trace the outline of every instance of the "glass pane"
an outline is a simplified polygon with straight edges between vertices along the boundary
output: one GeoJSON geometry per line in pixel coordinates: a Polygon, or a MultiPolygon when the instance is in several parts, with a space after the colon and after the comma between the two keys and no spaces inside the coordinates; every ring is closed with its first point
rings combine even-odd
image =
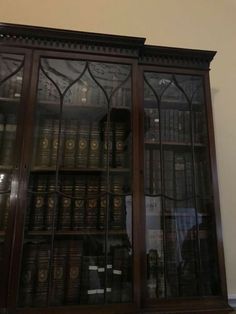
{"type": "Polygon", "coordinates": [[[1,268],[1,263],[4,257],[4,249],[5,235],[8,225],[8,219],[10,207],[11,183],[12,179],[13,169],[17,160],[15,159],[16,153],[16,147],[17,117],[21,99],[21,95],[23,72],[24,57],[20,55],[0,53],[0,266],[1,268]]]}
{"type": "Polygon", "coordinates": [[[146,236],[147,271],[147,298],[151,299],[185,297],[189,297],[201,295],[217,295],[219,288],[219,282],[217,276],[217,262],[215,258],[215,233],[212,214],[213,210],[207,127],[202,77],[198,76],[178,75],[148,72],[144,77],[144,136],[145,150],[144,154],[145,182],[146,236]]]}
{"type": "Polygon", "coordinates": [[[132,179],[131,158],[131,89],[130,66],[104,63],[42,58],[40,65],[31,168],[28,189],[28,203],[26,219],[19,295],[19,307],[32,307],[98,304],[117,302],[130,302],[132,298],[132,194],[131,183],[132,179]]]}

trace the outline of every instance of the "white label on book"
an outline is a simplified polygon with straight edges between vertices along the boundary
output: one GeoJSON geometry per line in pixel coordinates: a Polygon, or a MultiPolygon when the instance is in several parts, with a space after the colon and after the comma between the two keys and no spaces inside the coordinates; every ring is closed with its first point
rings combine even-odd
{"type": "Polygon", "coordinates": [[[108,288],[107,286],[106,291],[107,292],[111,292],[112,290],[112,288],[108,288]]]}
{"type": "Polygon", "coordinates": [[[120,275],[122,274],[122,271],[120,270],[113,270],[113,274],[120,275]]]}
{"type": "Polygon", "coordinates": [[[107,267],[107,269],[112,269],[112,265],[110,264],[108,264],[107,267]]]}
{"type": "Polygon", "coordinates": [[[16,93],[15,92],[14,97],[20,97],[22,95],[20,93],[16,93]]]}
{"type": "Polygon", "coordinates": [[[105,270],[104,266],[103,268],[98,268],[98,272],[104,272],[105,270]]]}
{"type": "Polygon", "coordinates": [[[97,292],[97,290],[95,289],[91,290],[89,290],[88,289],[87,294],[91,295],[92,294],[96,294],[97,292]]]}
{"type": "Polygon", "coordinates": [[[18,81],[22,81],[22,76],[16,76],[16,80],[18,81]]]}
{"type": "Polygon", "coordinates": [[[0,124],[0,131],[3,131],[4,129],[4,125],[2,124],[0,124]]]}
{"type": "Polygon", "coordinates": [[[103,294],[104,293],[104,289],[97,289],[97,293],[99,294],[103,294]]]}
{"type": "Polygon", "coordinates": [[[89,270],[97,270],[99,268],[95,265],[90,265],[89,268],[89,270]]]}
{"type": "Polygon", "coordinates": [[[6,131],[10,131],[11,132],[16,131],[16,125],[14,124],[7,124],[6,127],[6,131]]]}

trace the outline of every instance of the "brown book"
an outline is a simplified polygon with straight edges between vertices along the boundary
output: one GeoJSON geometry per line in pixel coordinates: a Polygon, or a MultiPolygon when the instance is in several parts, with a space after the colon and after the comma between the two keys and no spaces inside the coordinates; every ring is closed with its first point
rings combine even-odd
{"type": "Polygon", "coordinates": [[[67,230],[71,229],[72,225],[72,203],[73,183],[73,178],[70,176],[64,176],[62,180],[62,186],[61,191],[63,194],[60,199],[60,210],[59,219],[60,219],[58,223],[59,224],[59,228],[63,230],[67,230]]]}
{"type": "Polygon", "coordinates": [[[97,228],[98,218],[98,210],[99,190],[98,178],[94,176],[90,176],[92,177],[88,178],[87,187],[86,210],[85,219],[85,228],[91,229],[95,229],[97,228]]]}
{"type": "Polygon", "coordinates": [[[123,178],[120,176],[114,176],[112,180],[112,193],[113,193],[111,206],[112,210],[110,220],[110,227],[113,229],[124,229],[125,227],[125,209],[124,196],[122,195],[123,191],[123,178]]]}
{"type": "Polygon", "coordinates": [[[38,251],[36,262],[36,280],[34,290],[35,291],[33,299],[33,305],[37,307],[47,306],[48,295],[49,275],[49,271],[50,251],[49,244],[45,243],[41,243],[37,249],[38,251]]]}
{"type": "Polygon", "coordinates": [[[55,119],[56,120],[53,120],[52,132],[52,136],[50,157],[51,161],[50,162],[50,166],[55,168],[56,166],[59,150],[58,152],[59,137],[58,139],[59,133],[59,120],[55,119]]]}
{"type": "Polygon", "coordinates": [[[99,204],[99,209],[98,224],[98,228],[100,229],[104,229],[106,225],[106,220],[105,222],[106,217],[107,205],[107,196],[106,181],[105,179],[101,179],[100,186],[100,190],[99,201],[98,206],[99,204]]]}
{"type": "Polygon", "coordinates": [[[76,230],[85,228],[84,227],[85,209],[86,184],[86,178],[83,176],[77,176],[79,177],[75,177],[74,186],[74,194],[73,205],[72,224],[72,228],[76,230]]]}
{"type": "Polygon", "coordinates": [[[114,152],[113,154],[114,143],[113,139],[114,133],[114,125],[110,122],[109,126],[108,123],[109,122],[105,122],[103,126],[103,134],[102,141],[103,139],[102,148],[102,164],[105,169],[108,165],[111,167],[113,166],[113,162],[114,152]]]}
{"type": "Polygon", "coordinates": [[[66,304],[79,304],[80,302],[80,298],[81,276],[81,267],[83,251],[83,242],[81,241],[76,240],[74,241],[70,241],[68,247],[67,269],[66,274],[66,287],[65,300],[66,304]]]}
{"type": "Polygon", "coordinates": [[[53,222],[56,227],[56,225],[57,212],[56,203],[56,198],[57,196],[55,192],[56,188],[55,183],[55,179],[53,176],[49,176],[48,179],[47,190],[48,192],[46,202],[45,221],[45,229],[50,230],[53,228],[53,222]],[[55,220],[54,218],[55,215],[55,220]]]}
{"type": "Polygon", "coordinates": [[[63,166],[66,168],[74,168],[75,166],[75,162],[76,144],[77,130],[78,124],[77,120],[67,120],[65,126],[65,136],[64,147],[63,162],[63,166]]]}
{"type": "Polygon", "coordinates": [[[37,149],[36,147],[35,164],[36,166],[45,167],[49,167],[50,165],[51,156],[52,136],[53,120],[51,119],[45,119],[41,121],[40,122],[37,137],[38,135],[37,149]]]}
{"type": "Polygon", "coordinates": [[[11,177],[10,175],[6,173],[2,173],[1,175],[0,173],[0,230],[6,230],[8,218],[9,211],[10,205],[10,193],[8,192],[10,189],[10,183],[11,177]]]}
{"type": "Polygon", "coordinates": [[[116,123],[115,126],[115,155],[114,153],[115,159],[115,167],[117,167],[121,168],[126,166],[126,160],[125,143],[125,124],[123,123],[116,123]]]}
{"type": "Polygon", "coordinates": [[[19,296],[19,305],[22,307],[31,307],[33,304],[33,297],[36,280],[36,275],[37,269],[36,265],[37,257],[37,244],[33,243],[26,243],[24,247],[23,259],[22,266],[20,283],[19,296]]]}
{"type": "Polygon", "coordinates": [[[31,206],[31,210],[30,227],[31,230],[43,230],[44,226],[44,219],[46,200],[46,194],[45,194],[47,186],[47,182],[46,177],[42,175],[43,176],[39,176],[36,180],[35,194],[33,194],[33,198],[31,206]]]}
{"type": "Polygon", "coordinates": [[[80,123],[79,121],[78,133],[77,137],[76,154],[76,168],[87,168],[88,164],[88,160],[89,144],[89,123],[88,123],[85,121],[81,121],[80,123]]]}
{"type": "Polygon", "coordinates": [[[66,272],[66,268],[67,242],[61,241],[57,241],[59,242],[55,242],[55,244],[53,256],[53,262],[52,281],[52,285],[51,298],[50,303],[53,305],[60,305],[64,304],[65,300],[65,286],[66,272]]]}
{"type": "Polygon", "coordinates": [[[15,141],[17,124],[16,126],[16,116],[12,114],[11,114],[7,116],[6,121],[5,127],[1,152],[1,160],[0,164],[6,166],[12,166],[14,161],[15,141]]]}
{"type": "Polygon", "coordinates": [[[101,145],[99,128],[99,124],[95,122],[94,122],[90,125],[89,144],[89,168],[98,168],[100,165],[100,145],[101,145]]]}

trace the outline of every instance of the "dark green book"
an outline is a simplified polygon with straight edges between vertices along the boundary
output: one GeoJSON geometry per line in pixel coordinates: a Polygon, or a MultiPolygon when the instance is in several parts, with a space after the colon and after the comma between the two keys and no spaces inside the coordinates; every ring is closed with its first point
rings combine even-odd
{"type": "Polygon", "coordinates": [[[55,228],[57,224],[56,218],[57,220],[57,213],[58,211],[56,205],[56,198],[57,196],[55,192],[56,188],[55,183],[55,179],[53,176],[49,176],[48,178],[47,187],[47,194],[46,203],[45,220],[45,229],[50,230],[52,229],[54,223],[55,228]]]}
{"type": "Polygon", "coordinates": [[[85,121],[80,121],[79,124],[77,137],[76,154],[75,160],[76,164],[76,168],[86,168],[88,167],[88,163],[89,143],[89,123],[85,121]]]}
{"type": "Polygon", "coordinates": [[[66,168],[74,168],[75,166],[75,160],[76,146],[77,130],[78,124],[77,120],[67,120],[65,126],[65,138],[64,143],[63,162],[63,166],[66,168]]]}
{"type": "Polygon", "coordinates": [[[88,178],[87,184],[86,203],[85,223],[85,228],[92,229],[96,229],[98,224],[98,217],[99,197],[99,182],[97,177],[96,176],[92,176],[88,178]]]}
{"type": "Polygon", "coordinates": [[[77,176],[79,177],[75,177],[74,184],[74,190],[73,194],[74,200],[73,198],[72,213],[72,228],[75,230],[82,229],[84,228],[85,210],[85,206],[86,186],[86,178],[83,176],[77,176]]]}
{"type": "Polygon", "coordinates": [[[60,229],[64,230],[68,230],[71,229],[72,225],[72,203],[73,183],[73,178],[70,176],[64,176],[62,180],[62,184],[61,191],[63,194],[60,199],[60,207],[59,220],[58,224],[60,229]]]}
{"type": "Polygon", "coordinates": [[[96,122],[92,122],[90,126],[89,143],[89,155],[88,153],[89,161],[89,168],[98,168],[100,165],[100,156],[101,144],[100,135],[99,124],[96,122]]]}
{"type": "Polygon", "coordinates": [[[126,157],[127,159],[125,148],[125,123],[116,123],[115,126],[115,155],[114,153],[115,159],[115,167],[121,168],[126,166],[126,157]]]}
{"type": "Polygon", "coordinates": [[[39,122],[38,133],[37,135],[38,139],[37,143],[35,159],[35,165],[41,167],[49,167],[50,165],[51,155],[52,149],[51,151],[52,145],[52,138],[53,120],[51,119],[44,119],[39,122]]]}

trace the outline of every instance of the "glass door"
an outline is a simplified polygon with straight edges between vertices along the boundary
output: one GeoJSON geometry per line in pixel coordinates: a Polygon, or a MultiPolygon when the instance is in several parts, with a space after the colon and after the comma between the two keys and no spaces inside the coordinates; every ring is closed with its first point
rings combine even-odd
{"type": "Polygon", "coordinates": [[[209,157],[209,149],[205,102],[202,76],[177,75],[162,73],[144,72],[144,137],[145,197],[146,235],[146,299],[153,300],[184,297],[211,296],[219,294],[219,281],[217,268],[215,234],[213,219],[213,194],[211,186],[211,177],[209,157]]]}
{"type": "Polygon", "coordinates": [[[131,66],[123,64],[92,62],[41,57],[39,69],[32,156],[28,186],[26,215],[24,229],[23,252],[21,262],[21,272],[18,293],[18,307],[38,307],[101,304],[132,302],[132,133],[131,116],[132,112],[131,93],[131,66]]]}
{"type": "Polygon", "coordinates": [[[10,227],[9,218],[11,212],[13,217],[13,209],[17,195],[16,187],[18,178],[16,172],[17,166],[19,166],[19,154],[18,150],[19,146],[19,141],[16,141],[18,132],[18,122],[21,105],[21,100],[24,63],[25,59],[23,54],[9,53],[4,53],[2,49],[0,52],[0,273],[1,279],[0,290],[4,290],[3,294],[7,293],[5,286],[8,274],[9,259],[11,246],[11,243],[7,242],[11,237],[13,230],[8,233],[9,237],[7,237],[7,232],[8,228],[12,229],[12,223],[10,227]]]}

